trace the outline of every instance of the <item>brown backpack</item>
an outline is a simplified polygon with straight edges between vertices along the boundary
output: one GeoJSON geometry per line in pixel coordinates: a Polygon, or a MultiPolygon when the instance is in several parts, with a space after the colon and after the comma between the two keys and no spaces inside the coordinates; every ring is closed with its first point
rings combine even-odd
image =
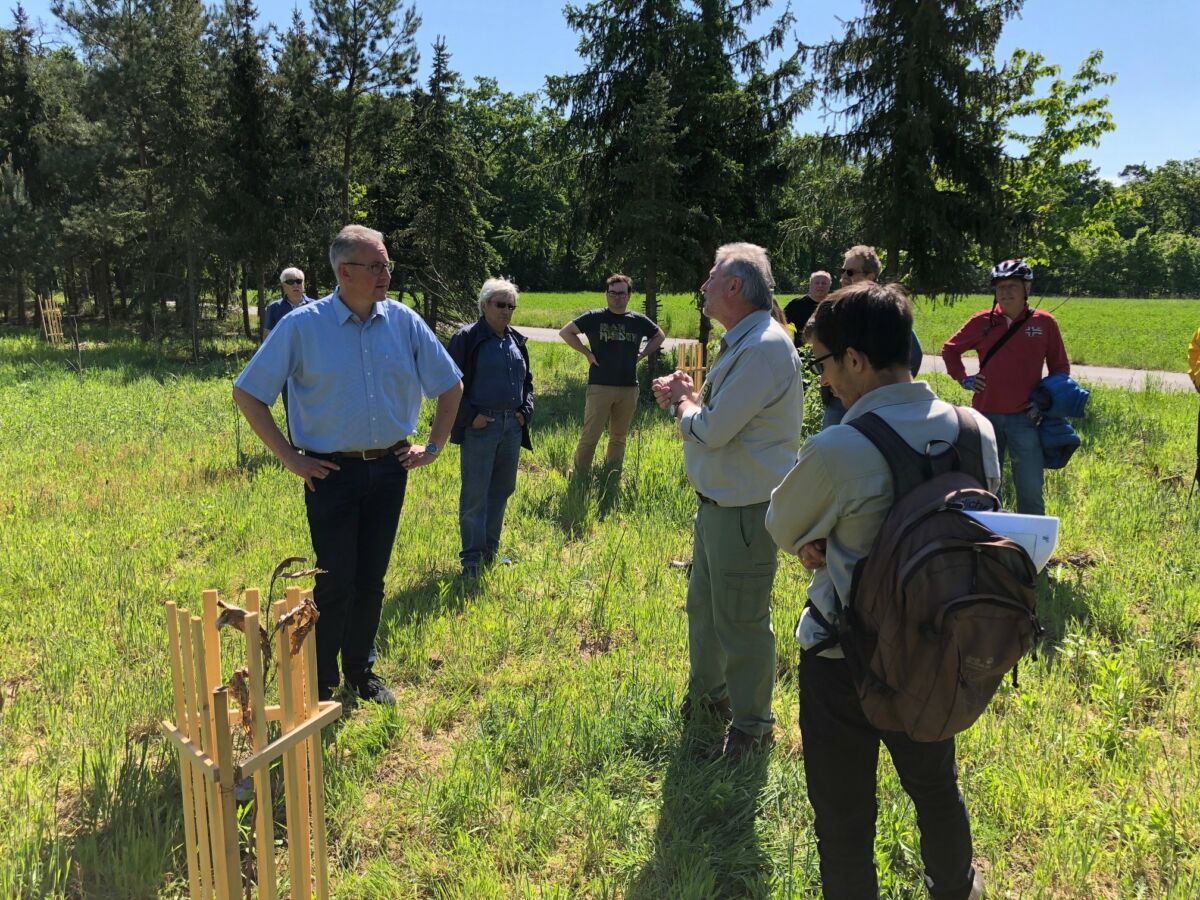
{"type": "Polygon", "coordinates": [[[915,741],[940,741],[966,729],[980,716],[1006,673],[1014,668],[1042,631],[1035,616],[1036,570],[1025,549],[974,520],[964,510],[998,510],[1000,501],[985,488],[979,427],[970,411],[958,407],[959,437],[940,454],[916,452],[876,414],[867,414],[847,423],[868,438],[890,464],[896,499],[869,552],[855,567],[849,599],[841,613],[838,637],[854,679],[866,718],[880,730],[902,731],[915,741]]]}

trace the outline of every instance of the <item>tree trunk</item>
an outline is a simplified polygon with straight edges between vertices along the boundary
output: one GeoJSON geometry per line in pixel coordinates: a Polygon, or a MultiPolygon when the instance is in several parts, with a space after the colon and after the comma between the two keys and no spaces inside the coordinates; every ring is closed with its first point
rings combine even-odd
{"type": "Polygon", "coordinates": [[[198,266],[194,242],[189,242],[187,252],[187,260],[186,301],[189,312],[190,337],[194,364],[198,364],[200,360],[199,347],[199,325],[200,315],[197,278],[198,266]]]}
{"type": "Polygon", "coordinates": [[[26,324],[25,299],[26,290],[25,281],[25,274],[23,269],[17,268],[15,271],[14,282],[14,296],[15,302],[14,306],[17,326],[23,326],[26,324]]]}
{"type": "Polygon", "coordinates": [[[242,272],[240,297],[244,332],[248,340],[254,341],[254,336],[252,332],[249,319],[248,296],[248,290],[249,274],[248,269],[244,263],[242,266],[242,272]]]}
{"type": "Polygon", "coordinates": [[[257,310],[258,320],[257,335],[257,339],[260,343],[263,339],[263,331],[266,315],[266,310],[267,302],[266,295],[267,273],[265,267],[260,265],[258,269],[258,278],[257,293],[258,297],[257,310]]]}

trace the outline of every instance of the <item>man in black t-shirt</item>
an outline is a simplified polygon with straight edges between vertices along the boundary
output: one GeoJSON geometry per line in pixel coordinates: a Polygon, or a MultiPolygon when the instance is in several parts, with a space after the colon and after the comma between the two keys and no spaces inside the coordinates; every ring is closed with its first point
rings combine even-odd
{"type": "Polygon", "coordinates": [[[798,350],[804,343],[802,335],[805,326],[815,310],[817,305],[824,300],[830,291],[832,279],[830,274],[822,269],[810,274],[808,294],[802,298],[796,298],[789,302],[784,309],[785,320],[794,327],[793,341],[798,350]]]}
{"type": "Polygon", "coordinates": [[[588,311],[560,329],[560,335],[568,345],[585,356],[590,364],[582,435],[574,459],[575,473],[581,473],[590,468],[597,443],[607,424],[609,432],[605,463],[619,467],[624,457],[626,438],[635,411],[638,390],[636,372],[637,363],[657,350],[666,338],[662,330],[645,315],[628,311],[632,280],[622,273],[608,277],[606,291],[607,309],[588,311]],[[588,343],[584,344],[580,335],[586,336],[588,343]],[[642,339],[648,339],[643,349],[642,339]]]}

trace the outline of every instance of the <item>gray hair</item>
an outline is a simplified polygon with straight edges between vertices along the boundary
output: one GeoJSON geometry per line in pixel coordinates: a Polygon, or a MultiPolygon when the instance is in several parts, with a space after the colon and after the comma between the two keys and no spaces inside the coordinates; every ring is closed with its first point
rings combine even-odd
{"type": "Polygon", "coordinates": [[[715,263],[728,276],[739,278],[742,283],[742,298],[755,309],[771,310],[775,285],[766,249],[760,246],[744,242],[723,245],[717,249],[715,263]]]}
{"type": "Polygon", "coordinates": [[[480,291],[478,301],[481,315],[487,302],[495,296],[508,296],[514,304],[519,300],[519,292],[517,286],[510,280],[499,278],[488,278],[484,283],[480,291]]]}
{"type": "Polygon", "coordinates": [[[359,225],[347,225],[340,231],[331,244],[329,252],[329,258],[336,278],[339,264],[349,258],[358,247],[379,243],[383,243],[383,236],[381,232],[359,225]]]}
{"type": "Polygon", "coordinates": [[[298,277],[302,282],[306,279],[303,271],[297,267],[288,267],[281,272],[279,278],[281,284],[290,277],[298,277]]]}
{"type": "Polygon", "coordinates": [[[832,284],[832,277],[830,273],[824,270],[819,270],[811,273],[809,277],[809,284],[814,279],[819,278],[823,278],[832,284]]]}

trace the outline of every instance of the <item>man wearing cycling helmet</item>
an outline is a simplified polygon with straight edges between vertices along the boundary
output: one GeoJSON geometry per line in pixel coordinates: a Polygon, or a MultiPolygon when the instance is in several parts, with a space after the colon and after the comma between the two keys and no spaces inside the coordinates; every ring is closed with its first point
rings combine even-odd
{"type": "Polygon", "coordinates": [[[1056,320],[1047,312],[1029,308],[1028,300],[1033,278],[1032,268],[1020,259],[1008,259],[995,266],[990,273],[995,295],[992,308],[975,314],[941,348],[947,372],[973,393],[972,406],[987,417],[994,427],[1002,466],[1006,451],[1011,458],[1018,513],[1044,516],[1043,483],[1043,456],[1037,428],[1039,415],[1030,409],[1029,396],[1043,378],[1043,363],[1050,373],[1070,374],[1070,365],[1056,320]],[[961,358],[967,350],[976,350],[981,365],[977,375],[968,376],[961,358]]]}

